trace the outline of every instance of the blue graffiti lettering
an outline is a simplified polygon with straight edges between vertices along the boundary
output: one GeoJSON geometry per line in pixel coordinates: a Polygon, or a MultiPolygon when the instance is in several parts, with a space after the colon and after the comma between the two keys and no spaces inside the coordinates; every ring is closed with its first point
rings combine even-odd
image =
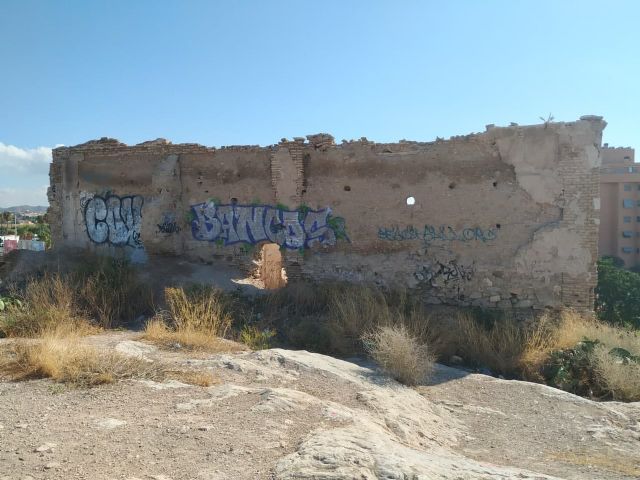
{"type": "Polygon", "coordinates": [[[241,243],[253,244],[268,241],[289,249],[309,248],[317,245],[333,247],[338,239],[350,240],[346,234],[344,218],[331,216],[331,209],[312,210],[305,207],[295,210],[288,210],[265,205],[244,205],[234,204],[216,205],[213,200],[191,206],[192,214],[191,226],[193,238],[200,241],[220,242],[225,246],[241,243]]]}

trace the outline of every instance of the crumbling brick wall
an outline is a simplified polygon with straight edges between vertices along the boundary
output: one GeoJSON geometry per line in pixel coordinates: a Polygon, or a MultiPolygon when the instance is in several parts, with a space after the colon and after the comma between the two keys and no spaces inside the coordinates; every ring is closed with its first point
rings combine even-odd
{"type": "Polygon", "coordinates": [[[329,134],[312,135],[266,147],[250,146],[210,148],[194,144],[174,145],[162,139],[130,147],[110,138],[54,150],[49,197],[53,238],[57,246],[80,247],[129,257],[142,263],[151,255],[176,255],[207,262],[229,262],[251,270],[258,245],[277,242],[285,253],[284,262],[289,278],[337,279],[413,289],[429,303],[527,308],[565,305],[591,310],[596,279],[600,146],[604,120],[590,115],[574,122],[500,128],[488,126],[486,132],[430,142],[375,143],[364,139],[336,144],[329,134]]]}

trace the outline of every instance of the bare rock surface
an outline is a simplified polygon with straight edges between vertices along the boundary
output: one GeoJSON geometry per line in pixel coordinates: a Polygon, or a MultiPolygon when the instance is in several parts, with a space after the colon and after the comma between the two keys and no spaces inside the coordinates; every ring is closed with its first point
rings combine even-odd
{"type": "Polygon", "coordinates": [[[0,384],[0,479],[158,479],[162,480],[261,479],[545,479],[628,479],[640,477],[640,404],[597,403],[536,384],[501,380],[439,366],[431,383],[414,389],[400,385],[367,366],[303,351],[273,350],[195,356],[183,351],[165,351],[138,340],[133,333],[119,331],[85,339],[93,345],[168,365],[171,369],[207,370],[220,380],[211,387],[197,387],[173,379],[163,382],[132,380],[89,389],[76,389],[44,380],[0,384]]]}

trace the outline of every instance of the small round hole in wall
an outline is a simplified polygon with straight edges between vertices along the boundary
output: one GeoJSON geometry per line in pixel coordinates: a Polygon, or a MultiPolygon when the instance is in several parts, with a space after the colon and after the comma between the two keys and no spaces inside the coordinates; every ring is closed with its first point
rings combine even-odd
{"type": "Polygon", "coordinates": [[[448,187],[450,188],[448,189],[454,189],[456,187],[456,183],[455,182],[451,182],[448,187]]]}
{"type": "Polygon", "coordinates": [[[496,224],[496,228],[499,229],[501,228],[501,224],[497,223],[499,224],[496,224]]]}
{"type": "Polygon", "coordinates": [[[495,189],[497,186],[497,181],[494,181],[492,184],[495,189]]]}
{"type": "Polygon", "coordinates": [[[415,205],[415,198],[413,196],[409,196],[408,198],[407,196],[406,203],[407,205],[411,206],[415,205]]]}
{"type": "Polygon", "coordinates": [[[351,191],[351,187],[349,185],[345,185],[344,187],[344,191],[351,191]]]}

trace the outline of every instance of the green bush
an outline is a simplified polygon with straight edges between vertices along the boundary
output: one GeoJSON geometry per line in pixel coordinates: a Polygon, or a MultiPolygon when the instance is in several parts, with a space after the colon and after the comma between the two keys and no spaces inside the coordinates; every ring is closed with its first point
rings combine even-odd
{"type": "Polygon", "coordinates": [[[612,258],[603,258],[598,263],[598,284],[596,290],[597,297],[596,302],[596,313],[601,320],[611,324],[640,329],[640,274],[617,267],[612,258]]]}
{"type": "Polygon", "coordinates": [[[599,343],[597,340],[591,340],[585,339],[572,348],[555,351],[551,353],[544,371],[545,376],[548,384],[557,388],[582,396],[601,396],[603,393],[594,369],[594,363],[593,354],[596,347],[599,343]]]}
{"type": "Polygon", "coordinates": [[[271,341],[276,334],[275,330],[267,329],[260,329],[255,326],[249,326],[245,325],[240,332],[240,338],[243,343],[253,350],[262,350],[271,348],[271,341]]]}

